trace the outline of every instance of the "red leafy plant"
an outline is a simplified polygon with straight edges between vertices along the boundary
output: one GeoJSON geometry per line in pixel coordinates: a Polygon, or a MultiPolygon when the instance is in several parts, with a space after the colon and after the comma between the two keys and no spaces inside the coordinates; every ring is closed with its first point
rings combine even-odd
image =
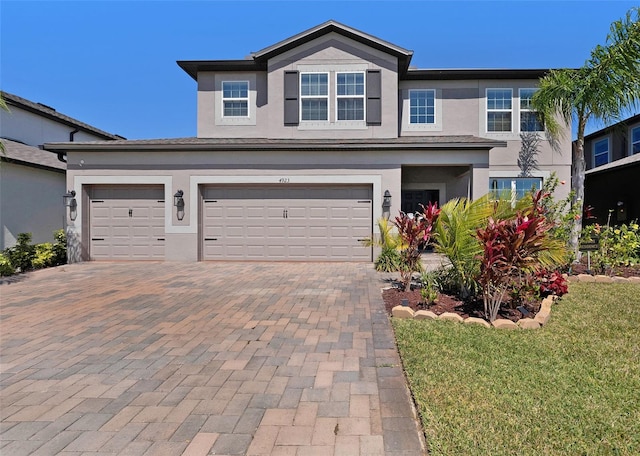
{"type": "Polygon", "coordinates": [[[421,204],[422,212],[416,212],[411,218],[408,214],[401,212],[395,217],[394,224],[397,227],[399,235],[402,241],[403,249],[401,252],[401,260],[399,269],[401,282],[405,291],[410,291],[412,275],[414,271],[419,271],[420,252],[419,247],[429,242],[434,225],[440,212],[436,204],[429,203],[426,207],[421,204]]]}
{"type": "Polygon", "coordinates": [[[514,282],[526,283],[525,275],[537,273],[547,266],[564,259],[562,254],[556,254],[562,250],[547,234],[554,224],[545,218],[542,202],[548,195],[537,191],[532,197],[532,205],[523,211],[518,212],[514,218],[503,220],[496,220],[489,218],[487,227],[477,230],[477,236],[483,247],[483,252],[479,258],[481,262],[479,280],[482,290],[485,317],[492,323],[496,318],[507,293],[512,291],[514,282]]]}
{"type": "Polygon", "coordinates": [[[543,269],[536,274],[536,279],[539,284],[539,292],[542,297],[553,295],[560,297],[567,293],[568,293],[568,282],[560,271],[550,271],[543,269]]]}

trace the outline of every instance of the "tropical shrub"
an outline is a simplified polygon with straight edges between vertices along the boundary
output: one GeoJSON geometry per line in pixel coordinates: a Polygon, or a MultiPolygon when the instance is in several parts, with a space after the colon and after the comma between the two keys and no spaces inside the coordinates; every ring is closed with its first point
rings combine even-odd
{"type": "Polygon", "coordinates": [[[401,259],[400,256],[400,251],[402,248],[402,240],[395,229],[393,223],[384,217],[377,220],[379,230],[379,234],[375,234],[363,241],[364,246],[368,247],[375,246],[382,249],[380,254],[374,263],[376,270],[380,272],[397,272],[400,266],[401,259]]]}
{"type": "Polygon", "coordinates": [[[463,299],[469,298],[479,292],[479,285],[477,281],[480,271],[480,258],[483,248],[476,235],[476,231],[485,226],[489,217],[505,219],[514,215],[518,209],[522,208],[527,204],[519,201],[513,207],[511,201],[504,199],[494,200],[492,195],[488,194],[474,200],[469,200],[465,198],[452,199],[443,205],[435,226],[434,232],[435,250],[445,256],[451,265],[451,270],[448,277],[455,284],[453,292],[460,295],[463,299]]]}
{"type": "Polygon", "coordinates": [[[528,285],[525,274],[534,274],[546,267],[556,267],[566,262],[566,250],[561,242],[546,235],[554,225],[545,217],[542,200],[550,196],[539,191],[533,195],[530,207],[509,219],[501,220],[490,217],[487,227],[476,230],[483,250],[480,256],[480,271],[478,281],[482,289],[485,317],[492,322],[496,319],[499,309],[509,292],[514,290],[514,284],[520,283],[523,287],[528,285]]]}
{"type": "Polygon", "coordinates": [[[395,217],[394,224],[397,227],[399,236],[402,241],[403,248],[400,253],[401,261],[399,266],[400,280],[405,291],[410,290],[412,276],[414,271],[421,271],[420,254],[420,246],[429,242],[434,224],[436,221],[440,212],[436,204],[429,203],[427,207],[422,206],[423,212],[416,212],[412,218],[402,211],[395,217]]]}
{"type": "MultiPolygon", "coordinates": [[[[554,223],[549,233],[550,236],[559,240],[568,245],[571,237],[571,231],[576,219],[580,217],[580,215],[576,208],[571,205],[575,193],[572,190],[567,197],[561,200],[556,201],[551,197],[545,197],[540,202],[547,219],[554,223]]],[[[556,189],[558,185],[565,185],[564,181],[560,182],[554,172],[550,177],[543,182],[542,193],[552,195],[556,189]]],[[[568,263],[573,260],[573,252],[569,252],[567,260],[568,263]]]]}

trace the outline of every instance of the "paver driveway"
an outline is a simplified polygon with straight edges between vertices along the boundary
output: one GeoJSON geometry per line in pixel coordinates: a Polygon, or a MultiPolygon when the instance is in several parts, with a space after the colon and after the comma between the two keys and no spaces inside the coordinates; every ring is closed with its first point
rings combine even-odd
{"type": "Polygon", "coordinates": [[[0,453],[4,455],[105,454],[135,455],[226,454],[271,455],[420,455],[423,447],[412,409],[388,320],[380,296],[380,278],[369,264],[179,263],[83,263],[36,272],[0,287],[1,408],[0,453]]]}

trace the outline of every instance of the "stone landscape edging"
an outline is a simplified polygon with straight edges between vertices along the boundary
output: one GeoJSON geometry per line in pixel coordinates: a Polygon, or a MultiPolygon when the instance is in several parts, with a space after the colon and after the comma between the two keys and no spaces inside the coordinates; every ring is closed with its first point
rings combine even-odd
{"type": "MultiPolygon", "coordinates": [[[[452,321],[467,324],[475,324],[488,328],[507,329],[511,330],[524,329],[538,329],[547,324],[550,318],[551,310],[552,305],[558,296],[548,296],[542,300],[540,310],[533,318],[522,318],[516,323],[507,319],[498,319],[491,323],[483,319],[475,317],[464,318],[456,313],[448,312],[438,315],[431,311],[425,310],[414,311],[410,307],[400,305],[393,307],[392,314],[393,318],[423,320],[441,320],[452,321]]],[[[573,276],[564,276],[568,281],[574,283],[578,282],[585,283],[629,283],[640,284],[640,277],[630,277],[628,278],[599,275],[594,276],[586,274],[581,274],[573,276]]]]}

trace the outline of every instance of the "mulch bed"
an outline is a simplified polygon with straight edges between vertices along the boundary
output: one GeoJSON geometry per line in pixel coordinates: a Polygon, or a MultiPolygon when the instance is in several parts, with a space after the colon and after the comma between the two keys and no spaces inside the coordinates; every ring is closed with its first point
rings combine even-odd
{"type": "MultiPolygon", "coordinates": [[[[415,311],[422,310],[429,310],[439,315],[445,312],[455,313],[464,318],[473,317],[484,318],[483,301],[466,302],[454,296],[443,294],[439,294],[437,302],[431,305],[426,305],[422,299],[419,287],[407,292],[400,289],[396,283],[394,286],[383,290],[382,295],[386,310],[390,314],[394,306],[402,305],[402,301],[406,299],[409,307],[415,311]]],[[[611,271],[606,275],[624,277],[640,276],[640,265],[629,267],[618,267],[611,271]]],[[[501,308],[498,317],[508,319],[515,322],[524,317],[522,313],[516,309],[501,308]]],[[[586,254],[580,263],[573,264],[569,272],[571,275],[588,274],[586,254]]],[[[540,303],[532,303],[525,304],[526,309],[531,313],[525,316],[532,319],[539,309],[540,303]]],[[[596,274],[592,269],[591,273],[596,274]]]]}
{"type": "MultiPolygon", "coordinates": [[[[455,313],[459,315],[463,318],[473,317],[484,318],[483,304],[482,301],[476,302],[466,302],[461,300],[454,296],[440,293],[435,303],[431,305],[426,305],[422,299],[419,288],[406,292],[397,287],[394,287],[383,290],[382,295],[386,310],[390,314],[394,306],[402,305],[403,299],[407,299],[409,307],[415,311],[422,310],[428,310],[438,315],[447,312],[455,313]]],[[[515,309],[506,309],[502,308],[499,313],[498,318],[505,318],[516,322],[523,317],[522,313],[515,309]]],[[[539,308],[539,304],[531,304],[526,306],[531,313],[528,317],[533,317],[539,308]]]]}

